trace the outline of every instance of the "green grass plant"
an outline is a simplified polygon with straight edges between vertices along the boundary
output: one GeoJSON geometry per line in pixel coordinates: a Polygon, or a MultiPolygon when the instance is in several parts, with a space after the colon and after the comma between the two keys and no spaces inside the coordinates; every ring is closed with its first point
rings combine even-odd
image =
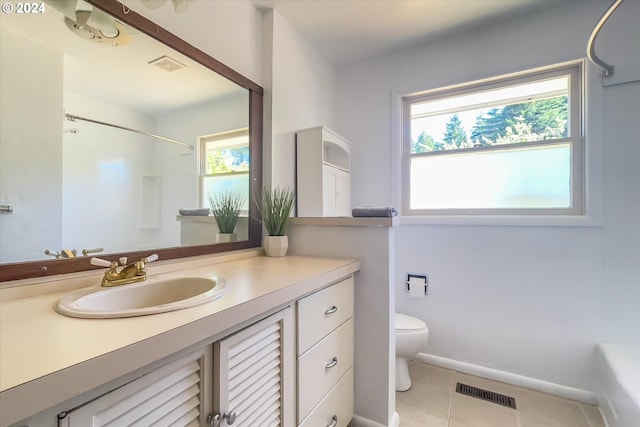
{"type": "Polygon", "coordinates": [[[261,197],[256,199],[258,208],[262,216],[262,220],[269,236],[285,236],[286,226],[294,205],[295,197],[294,191],[288,187],[276,187],[272,189],[264,187],[261,197]]]}
{"type": "Polygon", "coordinates": [[[233,233],[240,214],[240,209],[244,201],[241,195],[232,191],[224,191],[214,194],[209,193],[208,197],[213,216],[215,217],[220,233],[233,233]]]}

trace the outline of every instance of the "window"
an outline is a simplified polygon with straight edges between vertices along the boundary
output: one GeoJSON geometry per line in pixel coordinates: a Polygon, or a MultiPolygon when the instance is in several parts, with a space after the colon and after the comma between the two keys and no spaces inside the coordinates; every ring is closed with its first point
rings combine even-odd
{"type": "Polygon", "coordinates": [[[208,194],[230,191],[238,193],[244,200],[242,210],[248,213],[249,197],[249,139],[248,128],[215,134],[199,138],[200,187],[199,203],[201,207],[209,207],[208,194]]]}
{"type": "Polygon", "coordinates": [[[484,214],[495,215],[583,215],[583,151],[581,99],[581,64],[458,87],[403,97],[402,205],[404,215],[480,215],[484,214]]]}

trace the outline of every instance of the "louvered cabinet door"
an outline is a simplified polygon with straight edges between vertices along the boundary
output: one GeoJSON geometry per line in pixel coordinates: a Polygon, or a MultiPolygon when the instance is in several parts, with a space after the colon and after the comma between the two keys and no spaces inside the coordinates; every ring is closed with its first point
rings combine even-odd
{"type": "Polygon", "coordinates": [[[211,345],[204,349],[175,361],[143,376],[80,407],[70,410],[59,421],[60,427],[75,427],[130,426],[134,427],[163,426],[204,426],[206,414],[210,413],[210,381],[204,378],[211,378],[212,354],[211,345]]]}
{"type": "Polygon", "coordinates": [[[214,344],[214,410],[218,414],[220,426],[230,425],[242,427],[289,427],[295,424],[295,368],[294,327],[292,307],[287,308],[214,344]]]}

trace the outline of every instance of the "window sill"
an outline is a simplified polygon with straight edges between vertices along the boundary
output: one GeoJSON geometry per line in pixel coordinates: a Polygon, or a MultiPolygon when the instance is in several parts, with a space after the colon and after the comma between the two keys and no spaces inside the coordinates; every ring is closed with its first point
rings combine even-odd
{"type": "Polygon", "coordinates": [[[602,227],[602,221],[588,216],[570,215],[563,216],[557,215],[542,215],[538,216],[526,215],[488,215],[484,216],[474,215],[437,215],[432,216],[399,216],[399,225],[450,225],[473,226],[528,226],[551,227],[602,227]]]}

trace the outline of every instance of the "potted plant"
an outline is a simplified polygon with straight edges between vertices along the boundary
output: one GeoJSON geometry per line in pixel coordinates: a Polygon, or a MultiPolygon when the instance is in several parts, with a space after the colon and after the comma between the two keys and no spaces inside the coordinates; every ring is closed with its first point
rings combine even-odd
{"type": "Polygon", "coordinates": [[[234,232],[239,216],[241,207],[244,201],[241,195],[232,191],[223,191],[213,195],[208,193],[209,202],[211,207],[212,213],[215,218],[219,231],[217,238],[217,242],[222,242],[237,241],[237,236],[234,232]]]}
{"type": "Polygon", "coordinates": [[[268,257],[269,256],[278,257],[285,256],[288,248],[288,239],[285,234],[286,228],[294,203],[295,198],[294,191],[288,187],[276,187],[273,189],[264,188],[261,196],[256,200],[258,209],[262,216],[262,221],[267,233],[263,241],[263,246],[268,257]]]}

